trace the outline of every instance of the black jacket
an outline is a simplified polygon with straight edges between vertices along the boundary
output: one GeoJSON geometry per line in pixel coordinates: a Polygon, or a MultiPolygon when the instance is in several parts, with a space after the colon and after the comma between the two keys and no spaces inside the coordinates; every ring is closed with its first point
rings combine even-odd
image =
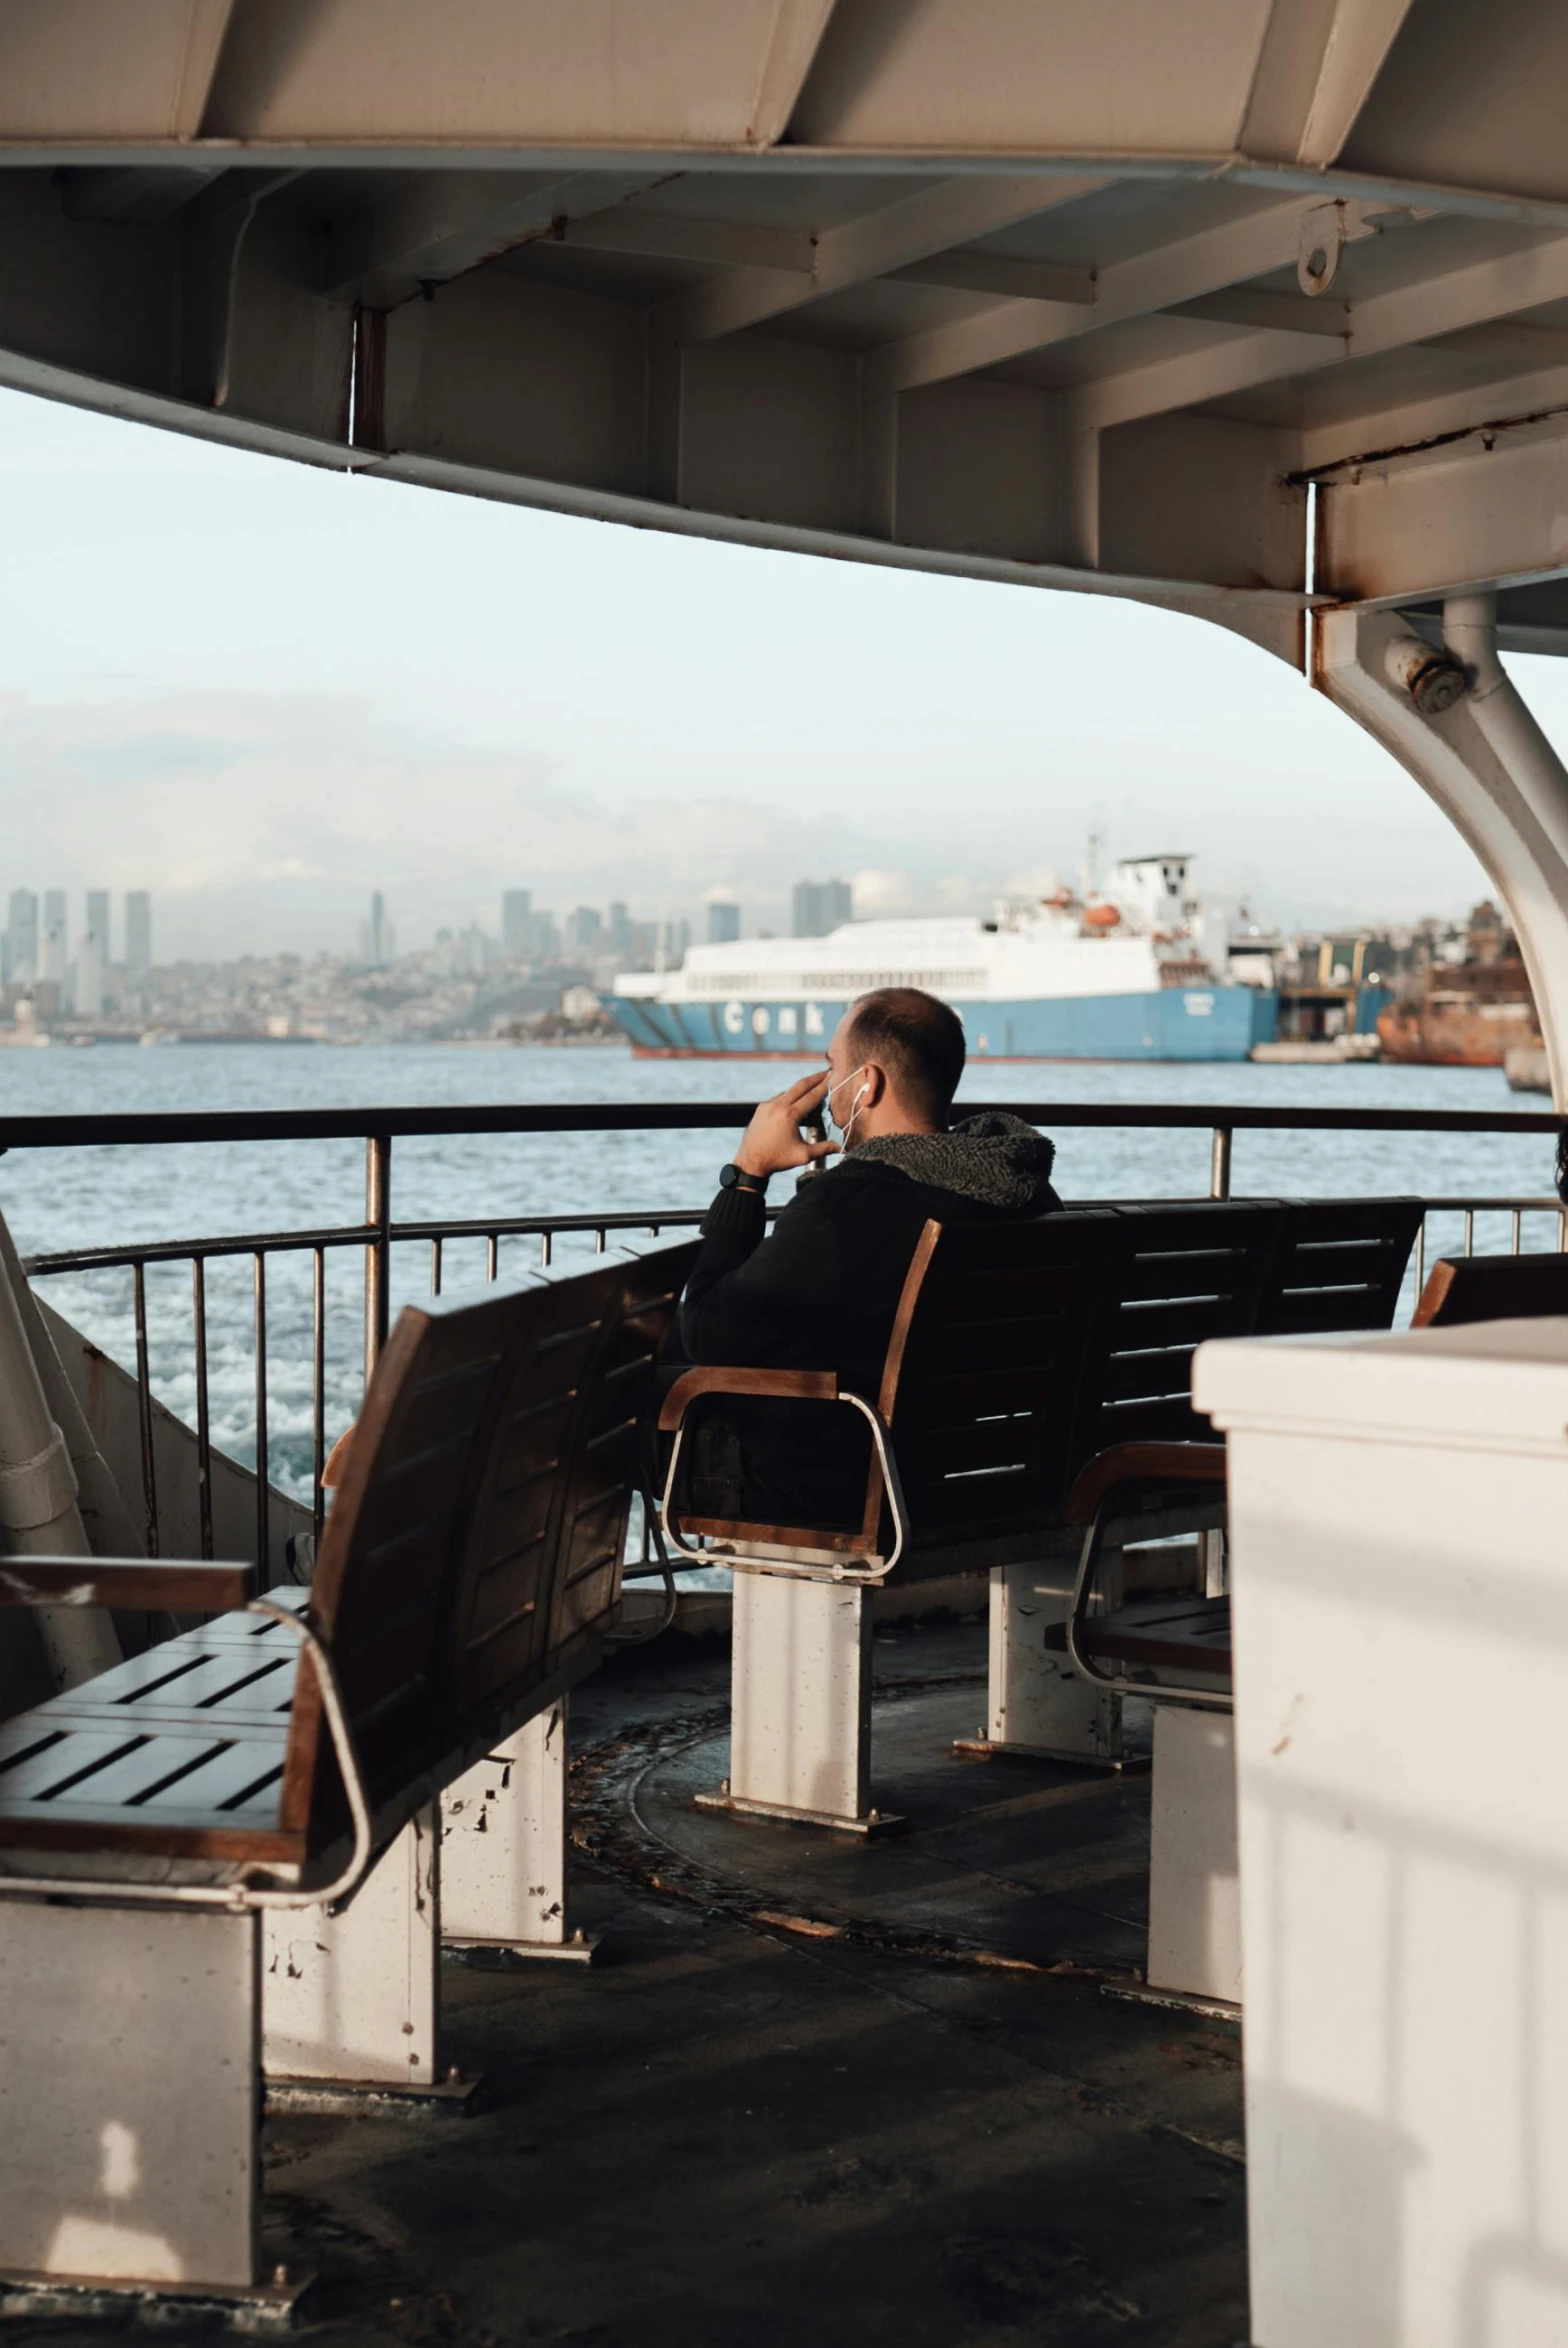
{"type": "MultiPolygon", "coordinates": [[[[802,1183],[766,1237],[764,1199],[755,1192],[721,1189],[704,1220],[702,1251],[687,1284],[678,1325],[681,1350],[692,1364],[833,1370],[842,1384],[874,1401],[903,1283],[924,1223],[1004,1219],[1047,1211],[1059,1204],[1049,1179],[1054,1147],[1019,1119],[976,1117],[946,1135],[897,1137],[867,1143],[802,1183]]],[[[696,1508],[773,1524],[856,1523],[863,1505],[870,1436],[858,1414],[841,1404],[731,1401],[710,1408],[707,1439],[697,1443],[704,1476],[741,1481],[725,1495],[691,1489],[696,1508]],[[717,1419],[729,1446],[722,1458],[713,1436],[717,1419]]]]}

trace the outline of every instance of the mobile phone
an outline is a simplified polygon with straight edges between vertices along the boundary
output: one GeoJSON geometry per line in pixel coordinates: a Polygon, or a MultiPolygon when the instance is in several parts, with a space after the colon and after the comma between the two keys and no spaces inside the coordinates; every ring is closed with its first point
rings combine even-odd
{"type": "MultiPolygon", "coordinates": [[[[822,1143],[828,1139],[826,1124],[824,1099],[809,1111],[801,1123],[800,1130],[804,1139],[813,1143],[822,1143]]],[[[821,1172],[825,1161],[813,1160],[800,1168],[798,1178],[803,1179],[821,1172]]]]}

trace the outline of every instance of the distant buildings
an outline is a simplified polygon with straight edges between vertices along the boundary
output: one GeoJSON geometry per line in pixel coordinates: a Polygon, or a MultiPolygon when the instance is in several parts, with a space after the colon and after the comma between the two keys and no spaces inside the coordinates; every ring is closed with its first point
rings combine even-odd
{"type": "Polygon", "coordinates": [[[68,950],[68,917],[67,894],[64,890],[52,889],[45,892],[43,902],[42,936],[40,942],[38,976],[41,983],[63,987],[66,977],[68,950]]]}
{"type": "Polygon", "coordinates": [[[70,998],[71,1007],[77,1017],[95,1019],[102,1017],[105,1006],[105,981],[110,959],[110,900],[108,891],[94,890],[87,893],[87,920],[74,962],[70,998]]]}
{"type": "Polygon", "coordinates": [[[360,961],[375,970],[389,967],[396,955],[395,931],[387,913],[384,896],[378,891],[372,895],[370,915],[360,928],[360,961]]]}
{"type": "Polygon", "coordinates": [[[12,1001],[26,996],[40,1018],[50,1020],[66,1015],[97,1021],[109,1010],[130,1008],[127,988],[132,994],[151,967],[151,913],[148,892],[131,892],[126,899],[124,963],[115,965],[112,949],[110,891],[96,888],[85,892],[85,922],[72,955],[68,892],[51,888],[40,895],[25,887],[9,892],[6,928],[0,935],[0,983],[12,1001]]]}
{"type": "Polygon", "coordinates": [[[708,916],[707,935],[709,944],[723,944],[737,942],[741,933],[741,917],[739,905],[732,901],[719,899],[710,901],[707,911],[708,916]]]}
{"type": "Polygon", "coordinates": [[[15,889],[10,896],[7,938],[7,980],[19,986],[31,985],[38,976],[39,946],[39,908],[36,893],[26,889],[15,889]]]}
{"type": "Polygon", "coordinates": [[[507,961],[518,962],[528,959],[532,951],[533,922],[531,892],[525,889],[512,889],[503,892],[501,899],[501,935],[503,956],[507,961]]]}
{"type": "Polygon", "coordinates": [[[573,960],[592,961],[607,950],[606,922],[597,908],[578,906],[564,924],[564,941],[567,958],[573,960]]]}
{"type": "Polygon", "coordinates": [[[147,891],[128,892],[126,899],[125,965],[128,975],[134,979],[145,976],[152,966],[152,937],[151,900],[147,891]]]}
{"type": "Polygon", "coordinates": [[[813,938],[827,935],[853,918],[852,887],[838,878],[819,882],[804,880],[795,883],[792,895],[792,936],[799,938],[813,938]]]}

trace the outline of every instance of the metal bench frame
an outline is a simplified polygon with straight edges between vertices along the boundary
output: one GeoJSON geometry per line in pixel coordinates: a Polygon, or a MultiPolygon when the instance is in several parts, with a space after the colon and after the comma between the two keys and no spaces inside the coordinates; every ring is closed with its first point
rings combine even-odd
{"type": "MultiPolygon", "coordinates": [[[[1076,1479],[1096,1460],[1114,1461],[1126,1445],[1194,1446],[1213,1434],[1190,1406],[1190,1354],[1208,1336],[1389,1324],[1422,1209],[1416,1200],[1301,1203],[1261,1201],[1067,1210],[1029,1223],[926,1226],[904,1284],[876,1401],[841,1390],[832,1372],[705,1367],[687,1372],[666,1395],[659,1426],[676,1438],[663,1498],[667,1539],[693,1562],[729,1564],[735,1576],[730,1780],[706,1801],[739,1812],[866,1833],[893,1822],[870,1801],[870,1592],[885,1582],[989,1569],[991,1618],[988,1734],[963,1750],[1024,1753],[1117,1767],[1123,1759],[1120,1689],[1051,1654],[1044,1634],[1069,1611],[1083,1537],[1070,1500],[1076,1479]],[[1064,1271],[1079,1248],[1088,1288],[1062,1309],[1063,1362],[1050,1389],[1058,1424],[1030,1428],[1011,1506],[965,1519],[933,1486],[921,1391],[935,1382],[971,1263],[996,1283],[1008,1263],[1064,1271]],[[710,1518],[681,1508],[679,1471],[689,1410],[719,1395],[853,1405],[867,1419],[873,1438],[862,1523],[852,1531],[710,1518]]],[[[1224,1498],[1207,1477],[1176,1474],[1114,1483],[1094,1532],[1097,1553],[1221,1528],[1224,1498]]],[[[1018,1340],[1019,1414],[1041,1420],[1042,1356],[1027,1352],[1028,1313],[993,1303],[1002,1356],[1018,1340]]],[[[1007,1416],[1005,1369],[986,1409],[1007,1416]]],[[[968,1429],[1002,1422],[976,1412],[968,1429]]]]}

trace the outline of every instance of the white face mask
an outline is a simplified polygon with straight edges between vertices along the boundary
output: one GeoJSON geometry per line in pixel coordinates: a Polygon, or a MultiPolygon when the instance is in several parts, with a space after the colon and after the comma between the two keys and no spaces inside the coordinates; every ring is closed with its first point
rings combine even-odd
{"type": "Polygon", "coordinates": [[[864,1074],[867,1064],[863,1064],[830,1088],[823,1102],[824,1114],[830,1122],[839,1126],[843,1147],[847,1150],[850,1144],[854,1124],[859,1113],[860,1103],[870,1085],[864,1085],[854,1098],[847,1123],[841,1125],[832,1104],[835,1096],[852,1082],[855,1077],[864,1074]]]}

